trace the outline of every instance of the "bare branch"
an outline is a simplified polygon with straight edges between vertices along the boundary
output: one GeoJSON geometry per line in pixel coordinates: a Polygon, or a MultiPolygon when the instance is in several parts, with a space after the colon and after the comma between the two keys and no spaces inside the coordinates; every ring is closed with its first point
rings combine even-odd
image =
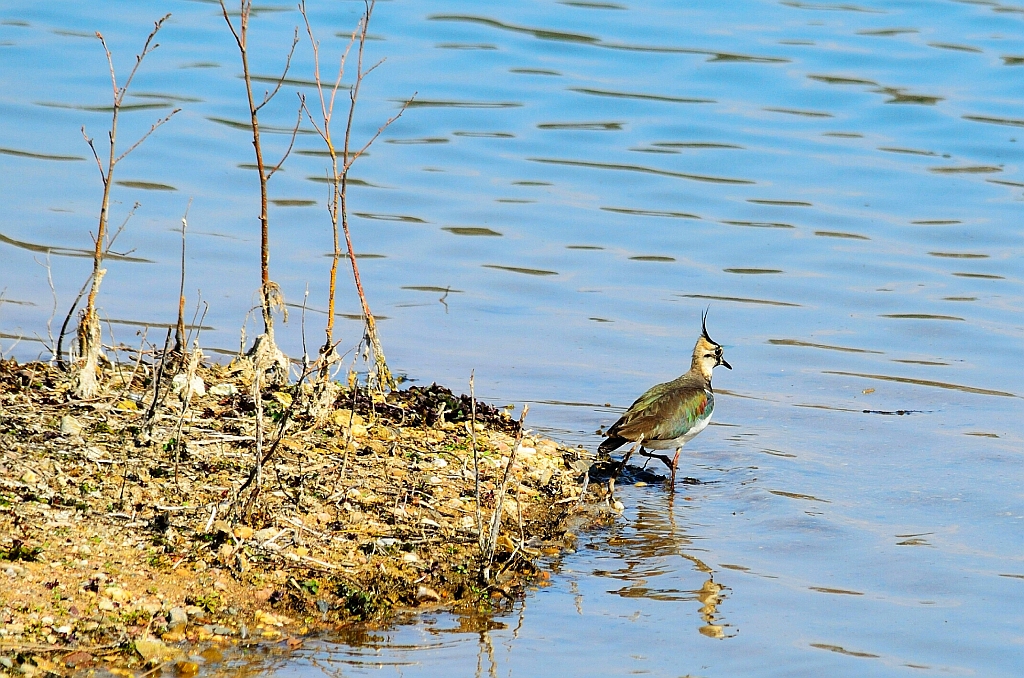
{"type": "MultiPolygon", "coordinates": [[[[222,10],[222,14],[240,50],[244,52],[245,48],[242,37],[239,34],[232,23],[225,5],[224,0],[219,0],[219,3],[222,10]]],[[[242,4],[243,10],[243,18],[245,15],[245,2],[243,0],[242,4]]]]}
{"type": "Polygon", "coordinates": [[[313,127],[322,139],[326,142],[328,138],[323,130],[319,127],[305,103],[305,97],[301,92],[297,92],[300,103],[300,109],[305,112],[308,119],[313,127]]]}
{"type": "Polygon", "coordinates": [[[101,179],[101,180],[105,187],[107,182],[107,178],[103,168],[102,163],[95,148],[93,139],[87,136],[84,125],[83,124],[81,131],[85,140],[91,149],[97,164],[101,179]]]}
{"type": "Polygon", "coordinates": [[[254,108],[257,112],[270,101],[278,92],[283,85],[290,67],[290,63],[294,54],[297,45],[299,41],[297,26],[294,31],[293,40],[290,50],[286,59],[286,64],[283,72],[272,91],[266,92],[263,101],[254,108]]]}
{"type": "MultiPolygon", "coordinates": [[[[156,35],[159,31],[164,23],[172,14],[168,13],[154,23],[154,28],[147,38],[141,51],[136,57],[136,62],[122,88],[118,91],[115,84],[115,94],[117,97],[117,104],[120,104],[145,56],[157,48],[159,44],[151,44],[156,35]]],[[[110,68],[113,70],[112,63],[110,68]]]]}
{"type": "Polygon", "coordinates": [[[122,223],[114,234],[109,240],[104,250],[104,256],[111,251],[111,249],[118,236],[122,233],[130,219],[132,218],[137,209],[141,206],[140,202],[136,201],[122,223]]]}
{"type": "Polygon", "coordinates": [[[386,61],[386,57],[381,59],[367,70],[361,73],[362,77],[368,76],[371,72],[375,70],[386,61]]]}
{"type": "Polygon", "coordinates": [[[94,34],[100,42],[104,50],[108,63],[112,85],[114,104],[119,104],[119,99],[118,94],[119,92],[116,80],[116,76],[111,53],[102,34],[98,31],[94,34]]]}
{"type": "Polygon", "coordinates": [[[154,131],[167,122],[177,113],[183,109],[177,108],[165,117],[153,124],[149,130],[130,147],[119,156],[116,158],[115,163],[119,162],[128,155],[146,140],[154,131]]]}
{"type": "Polygon", "coordinates": [[[385,122],[369,140],[357,151],[353,153],[343,167],[343,172],[347,172],[358,157],[363,154],[382,133],[386,129],[404,113],[415,97],[417,93],[414,93],[412,97],[404,103],[400,111],[394,116],[385,122]]]}
{"type": "Polygon", "coordinates": [[[286,160],[293,148],[297,133],[301,124],[304,106],[304,105],[301,101],[298,111],[296,124],[293,129],[289,145],[279,162],[267,172],[266,179],[269,180],[280,168],[286,160]]]}

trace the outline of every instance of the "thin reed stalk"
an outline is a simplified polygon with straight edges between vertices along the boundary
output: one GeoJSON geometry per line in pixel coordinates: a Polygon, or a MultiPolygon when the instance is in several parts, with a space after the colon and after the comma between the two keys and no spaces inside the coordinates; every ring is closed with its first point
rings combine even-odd
{"type": "Polygon", "coordinates": [[[102,346],[102,335],[96,303],[101,283],[106,271],[103,267],[104,256],[108,249],[108,229],[110,198],[116,165],[133,151],[158,128],[171,119],[181,109],[174,109],[170,114],[153,124],[148,131],[126,150],[118,156],[116,144],[120,111],[126,94],[144,58],[159,46],[154,40],[162,25],[171,15],[167,14],[156,22],[123,85],[119,87],[111,53],[102,34],[96,32],[107,59],[113,92],[111,125],[108,134],[108,158],[105,166],[94,143],[82,126],[81,132],[95,159],[103,187],[97,231],[94,237],[93,266],[91,277],[91,284],[77,330],[77,358],[73,366],[73,383],[76,396],[83,399],[94,398],[99,390],[99,363],[102,346]]]}
{"type": "Polygon", "coordinates": [[[237,28],[230,16],[224,0],[219,0],[223,17],[236,43],[240,54],[249,112],[260,190],[260,269],[261,275],[260,302],[264,331],[255,341],[250,353],[254,361],[263,364],[269,372],[268,377],[272,383],[284,383],[288,376],[288,360],[277,347],[274,337],[273,310],[283,310],[284,302],[280,287],[270,279],[269,266],[270,253],[269,234],[268,181],[281,167],[291,152],[301,121],[301,108],[287,148],[277,164],[270,166],[266,164],[259,123],[259,111],[270,102],[280,90],[286,78],[299,39],[297,27],[282,74],[272,89],[265,92],[262,101],[257,103],[253,90],[248,41],[250,20],[253,5],[251,0],[240,0],[240,14],[237,28]]]}
{"type": "Polygon", "coordinates": [[[337,269],[341,255],[347,254],[365,322],[365,338],[370,348],[373,363],[370,371],[369,386],[382,391],[394,388],[395,384],[386,360],[376,327],[376,322],[367,300],[353,246],[348,220],[348,200],[347,191],[349,171],[355,161],[366,151],[382,132],[403,114],[411,99],[405,103],[397,114],[386,121],[368,141],[357,150],[352,150],[352,128],[359,92],[364,78],[381,64],[383,60],[364,70],[363,61],[368,28],[375,4],[374,0],[364,3],[365,11],[340,58],[338,72],[333,85],[325,86],[321,78],[319,42],[315,38],[308,16],[304,0],[299,5],[314,54],[314,73],[320,107],[316,118],[307,107],[304,97],[300,94],[301,105],[311,123],[325,143],[331,160],[329,175],[331,190],[327,205],[332,225],[333,247],[332,265],[329,276],[328,313],[325,342],[320,351],[320,374],[314,388],[323,391],[329,381],[330,366],[336,359],[334,332],[337,269]],[[357,59],[356,73],[349,91],[349,107],[340,153],[332,135],[331,124],[338,92],[341,87],[347,60],[354,45],[357,59]],[[341,251],[341,236],[345,241],[346,252],[341,251]]]}

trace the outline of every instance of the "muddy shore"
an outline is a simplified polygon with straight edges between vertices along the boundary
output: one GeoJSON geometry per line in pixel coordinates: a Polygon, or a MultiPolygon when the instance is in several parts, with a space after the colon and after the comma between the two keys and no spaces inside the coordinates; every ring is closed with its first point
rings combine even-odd
{"type": "Polygon", "coordinates": [[[574,532],[609,517],[598,491],[584,489],[590,453],[529,434],[503,410],[479,403],[435,385],[372,396],[357,386],[342,387],[332,412],[318,424],[294,405],[304,394],[294,385],[264,390],[259,409],[250,395],[244,365],[201,365],[191,386],[166,377],[162,395],[153,369],[143,362],[106,368],[104,397],[76,402],[66,375],[48,364],[0,362],[0,582],[0,668],[26,675],[65,674],[97,668],[134,676],[165,666],[187,675],[216,660],[225,645],[256,643],[298,647],[305,635],[386,624],[405,610],[441,606],[484,613],[508,604],[548,577],[537,561],[573,548],[574,532]],[[484,581],[481,539],[497,509],[502,513],[488,579],[484,581]],[[264,453],[274,450],[259,474],[253,476],[260,427],[264,453]],[[267,420],[257,428],[257,410],[267,420]]]}

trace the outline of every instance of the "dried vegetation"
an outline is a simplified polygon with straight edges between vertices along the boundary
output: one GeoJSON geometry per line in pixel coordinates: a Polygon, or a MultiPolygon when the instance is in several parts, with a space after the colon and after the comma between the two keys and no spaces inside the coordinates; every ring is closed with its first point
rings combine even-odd
{"type": "Polygon", "coordinates": [[[379,394],[345,385],[328,423],[318,426],[301,411],[306,389],[293,385],[264,391],[259,409],[251,396],[252,373],[241,360],[229,365],[181,365],[177,373],[139,355],[133,364],[108,367],[104,398],[76,401],[68,375],[43,363],[0,362],[0,576],[9,582],[0,593],[0,646],[10,652],[5,659],[33,667],[89,665],[112,653],[120,663],[132,657],[138,664],[191,661],[178,645],[287,639],[313,630],[387,621],[396,610],[437,605],[485,610],[504,604],[547,578],[537,562],[572,546],[574,530],[602,514],[579,510],[587,461],[584,452],[525,434],[507,413],[435,385],[379,394]],[[267,418],[269,457],[262,466],[262,484],[252,483],[259,411],[267,418]],[[480,577],[491,559],[488,579],[480,577]]]}

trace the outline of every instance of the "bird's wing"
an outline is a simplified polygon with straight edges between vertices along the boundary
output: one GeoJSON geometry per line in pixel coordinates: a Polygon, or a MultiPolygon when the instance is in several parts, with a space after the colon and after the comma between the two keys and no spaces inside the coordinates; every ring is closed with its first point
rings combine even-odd
{"type": "Polygon", "coordinates": [[[700,384],[677,381],[654,386],[640,397],[607,433],[636,441],[642,434],[644,439],[650,441],[675,439],[683,435],[699,422],[710,417],[714,406],[713,394],[700,384]]]}

